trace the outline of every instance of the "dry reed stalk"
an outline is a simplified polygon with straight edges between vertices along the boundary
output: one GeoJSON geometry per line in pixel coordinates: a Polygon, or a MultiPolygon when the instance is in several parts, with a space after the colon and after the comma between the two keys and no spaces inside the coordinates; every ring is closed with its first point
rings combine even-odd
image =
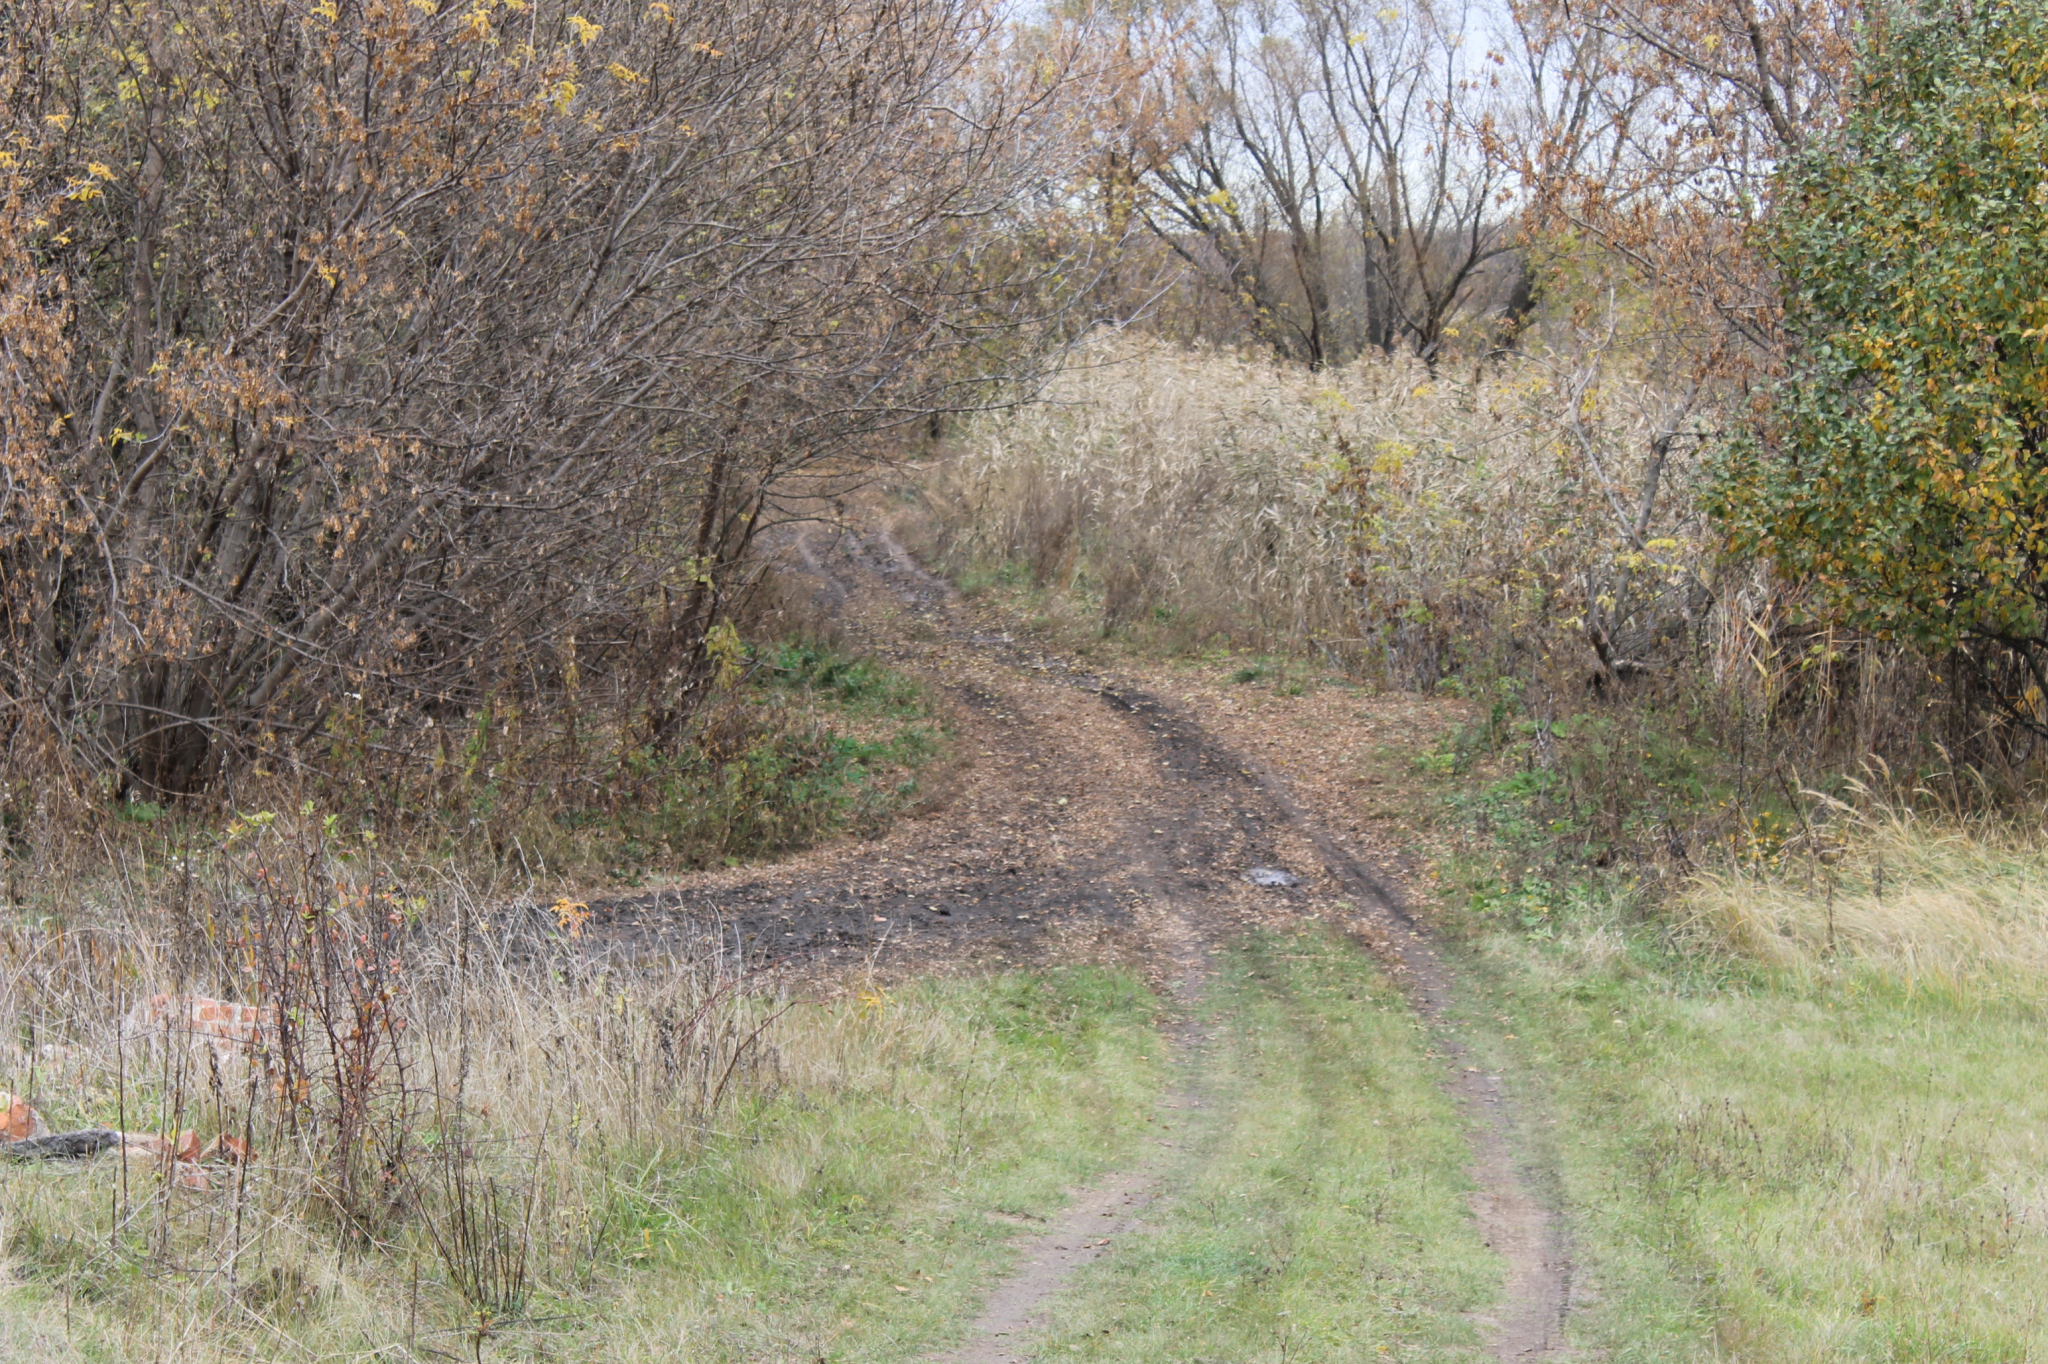
{"type": "Polygon", "coordinates": [[[801,1204],[836,1133],[835,1103],[903,1093],[931,1125],[930,1149],[953,1149],[964,1104],[975,1127],[996,1121],[989,1041],[941,1011],[874,990],[844,1002],[794,1002],[756,988],[718,956],[608,957],[581,934],[582,924],[509,887],[326,842],[317,816],[284,815],[245,827],[232,847],[209,841],[172,866],[112,845],[109,865],[0,931],[0,1088],[25,1094],[57,1129],[94,1124],[245,1140],[247,1161],[206,1165],[207,1189],[180,1185],[180,1167],[162,1160],[0,1165],[0,1251],[16,1284],[46,1284],[49,1311],[20,1327],[16,1343],[78,1326],[142,1355],[173,1331],[194,1360],[323,1351],[368,1338],[476,1355],[486,1337],[532,1329],[533,1301],[594,1290],[641,1253],[642,1210],[711,1157],[731,1170],[734,1203],[751,1205],[757,1190],[801,1204]],[[264,982],[292,991],[302,1026],[265,1065],[218,1061],[209,1045],[123,1036],[121,1021],[136,997],[175,990],[272,1002],[264,982]],[[287,953],[266,948],[261,917],[280,909],[302,937],[287,953]],[[369,958],[322,961],[326,945],[391,954],[374,977],[369,958]],[[194,934],[179,924],[178,888],[189,887],[194,934]],[[355,1031],[382,1031],[377,1055],[365,1057],[355,1031]],[[355,988],[373,984],[379,1008],[359,1013],[355,988]]]}
{"type": "Polygon", "coordinates": [[[1707,457],[1732,399],[1658,369],[1654,346],[1630,342],[1614,322],[1559,338],[1560,349],[1493,357],[1468,371],[1376,358],[1321,371],[1121,336],[1095,341],[1048,389],[1043,402],[981,419],[929,473],[923,549],[963,581],[1031,579],[1047,612],[1174,650],[1223,646],[1307,655],[1380,685],[1486,696],[1534,724],[1535,762],[1555,766],[1554,722],[1601,703],[1640,698],[1695,717],[1727,756],[1739,806],[1775,784],[1785,761],[1840,770],[1872,757],[1916,765],[1941,743],[1971,762],[1992,763],[1998,748],[1948,682],[1959,671],[1813,619],[1796,591],[1756,563],[1728,561],[1705,508],[1707,457]]]}
{"type": "Polygon", "coordinates": [[[0,1088],[24,1094],[58,1129],[102,1123],[137,1132],[195,1132],[191,1146],[220,1134],[246,1143],[247,1160],[194,1168],[164,1159],[21,1185],[1,1235],[18,1258],[25,1226],[93,1248],[54,1273],[81,1284],[140,1259],[153,1313],[192,1320],[336,1292],[365,1248],[440,1244],[461,1298],[492,1319],[516,1315],[532,1276],[561,1270],[556,1253],[591,1252],[591,1242],[526,1255],[527,1228],[540,1217],[604,1230],[590,1208],[609,1192],[611,1153],[687,1150],[710,1134],[716,1113],[784,1084],[832,1084],[845,1068],[843,1038],[784,1027],[785,1004],[759,997],[716,960],[603,963],[544,912],[508,925],[499,892],[446,876],[431,896],[403,889],[426,881],[323,841],[312,817],[244,829],[244,844],[200,854],[193,909],[205,927],[195,942],[164,908],[167,868],[121,861],[89,893],[0,931],[0,1088]],[[123,1026],[135,998],[181,991],[261,1001],[273,1023],[255,1044],[222,1057],[208,1039],[123,1026]],[[463,923],[489,924],[458,980],[463,923]],[[467,1094],[455,1090],[461,1038],[475,1056],[467,1094]]]}
{"type": "Polygon", "coordinates": [[[1373,360],[1319,373],[1212,352],[1189,352],[1123,339],[1099,344],[1054,383],[1044,402],[983,421],[934,480],[945,554],[955,569],[1021,562],[1039,586],[1073,587],[1097,603],[1107,629],[1162,615],[1190,644],[1217,639],[1271,650],[1306,646],[1400,685],[1430,686],[1475,656],[1506,651],[1524,633],[1576,636],[1575,666],[1602,666],[1588,636],[1601,627],[1617,648],[1648,657],[1657,633],[1696,605],[1707,556],[1689,460],[1655,448],[1673,404],[1662,389],[1611,360],[1507,359],[1467,379],[1432,373],[1418,362],[1373,360]]]}

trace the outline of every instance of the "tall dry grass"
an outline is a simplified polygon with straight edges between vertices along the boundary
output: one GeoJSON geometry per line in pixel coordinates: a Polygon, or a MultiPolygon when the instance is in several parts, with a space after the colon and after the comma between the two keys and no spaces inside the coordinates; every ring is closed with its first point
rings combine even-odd
{"type": "MultiPolygon", "coordinates": [[[[252,821],[170,865],[118,857],[83,895],[47,898],[0,931],[0,1087],[30,1100],[52,1128],[245,1139],[248,1158],[201,1165],[121,1156],[0,1162],[0,1290],[21,1320],[0,1339],[0,1358],[147,1357],[166,1339],[185,1341],[182,1359],[323,1356],[343,1348],[415,1358],[559,1348],[560,1320],[603,1314],[590,1299],[616,1277],[720,1219],[772,1238],[778,1229],[748,1210],[799,1196],[830,1155],[826,1133],[781,1120],[774,1140],[742,1142],[730,1175],[698,1191],[732,1207],[666,1205],[694,1165],[781,1099],[829,1117],[836,1095],[887,1092],[992,1124],[1004,1099],[977,1038],[931,1009],[884,999],[800,1003],[765,990],[717,954],[616,959],[591,950],[578,905],[523,902],[516,888],[383,861],[369,848],[336,844],[313,814],[252,821]],[[260,1001],[279,1011],[255,1053],[238,1057],[125,1022],[136,1001],[163,990],[260,1001]],[[935,1061],[973,1091],[924,1094],[935,1061]]],[[[686,1274],[599,1335],[607,1358],[665,1357],[653,1339],[716,1313],[715,1287],[686,1274]]],[[[959,1139],[958,1123],[933,1122],[934,1147],[959,1139]]]]}
{"type": "Polygon", "coordinates": [[[1459,373],[1377,358],[1320,373],[1226,353],[1183,350],[1124,336],[1098,342],[1035,403],[974,424],[929,484],[937,524],[930,548],[959,576],[1011,574],[1077,595],[1106,631],[1145,629],[1191,646],[1219,642],[1276,650],[1307,648],[1398,685],[1427,687],[1485,655],[1577,646],[1571,666],[1600,667],[1593,631],[1627,671],[1681,636],[1705,639],[1707,546],[1695,495],[1694,440],[1656,443],[1684,417],[1672,392],[1613,355],[1507,357],[1459,373]]]}
{"type": "Polygon", "coordinates": [[[982,418],[926,474],[921,547],[969,590],[1004,589],[1048,630],[1100,633],[1145,648],[1301,653],[1373,685],[1453,693],[1484,703],[1445,760],[1460,772],[1480,763],[1522,785],[1485,796],[1482,839],[1509,825],[1527,835],[1515,854],[1604,866],[1651,863],[1684,875],[1699,848],[1781,797],[1795,770],[1849,772],[1873,756],[1909,771],[1953,758],[1992,770],[2012,753],[1963,684],[1970,670],[1828,626],[1762,564],[1729,561],[1707,510],[1713,442],[1744,415],[1737,395],[1703,388],[1617,321],[1579,330],[1551,327],[1555,347],[1439,366],[1375,357],[1324,372],[1122,336],[1099,338],[1036,404],[982,418]]]}
{"type": "Polygon", "coordinates": [[[1935,802],[1928,791],[1887,799],[1863,784],[1852,784],[1846,799],[1815,795],[1807,822],[1752,842],[1726,867],[1703,871],[1680,902],[1687,923],[1735,950],[1781,967],[1804,969],[1851,963],[1905,984],[1955,990],[1987,988],[2038,996],[2048,977],[2048,827],[1952,800],[1935,802]]]}

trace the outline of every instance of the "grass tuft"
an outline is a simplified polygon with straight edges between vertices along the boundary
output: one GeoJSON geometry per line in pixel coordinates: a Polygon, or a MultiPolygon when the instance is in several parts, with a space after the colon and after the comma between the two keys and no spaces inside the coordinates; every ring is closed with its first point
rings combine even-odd
{"type": "Polygon", "coordinates": [[[2048,847],[2043,830],[1995,815],[1928,817],[1907,803],[1877,798],[1867,787],[1852,786],[1850,800],[1818,797],[1818,823],[1753,850],[1729,869],[1705,872],[1679,900],[1676,911],[1711,938],[1772,965],[1812,970],[1832,965],[1851,966],[1906,984],[1950,990],[1986,989],[2038,998],[2048,975],[2048,847]]]}

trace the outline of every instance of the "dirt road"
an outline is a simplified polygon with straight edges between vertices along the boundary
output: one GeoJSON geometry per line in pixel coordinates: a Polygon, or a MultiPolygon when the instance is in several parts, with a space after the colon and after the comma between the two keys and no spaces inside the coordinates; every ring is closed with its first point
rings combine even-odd
{"type": "MultiPolygon", "coordinates": [[[[1056,957],[1108,958],[1137,966],[1184,1005],[1199,996],[1211,952],[1243,929],[1342,905],[1354,930],[1391,968],[1432,1030],[1445,1085],[1470,1125],[1475,1218],[1507,1268],[1503,1299],[1488,1328],[1489,1353],[1504,1361],[1554,1356],[1570,1297],[1563,1230],[1545,1202],[1502,1077],[1473,1066],[1449,1019],[1454,982],[1426,925],[1408,913],[1388,872],[1399,851],[1386,834],[1330,809],[1328,791],[1306,788],[1224,741],[1214,717],[1150,688],[1033,646],[971,609],[884,534],[814,529],[788,543],[792,571],[808,574],[854,641],[952,699],[963,760],[947,788],[880,840],[595,904],[587,931],[596,950],[716,949],[756,970],[843,977],[848,963],[867,961],[880,976],[1056,957]],[[1248,883],[1250,868],[1281,869],[1299,884],[1269,888],[1248,883]]],[[[1072,1253],[1108,1198],[1130,1218],[1152,1192],[1145,1170],[1078,1198],[1068,1219],[1020,1248],[1020,1274],[996,1291],[958,1361],[1004,1361],[1083,1256],[1072,1253]]]]}

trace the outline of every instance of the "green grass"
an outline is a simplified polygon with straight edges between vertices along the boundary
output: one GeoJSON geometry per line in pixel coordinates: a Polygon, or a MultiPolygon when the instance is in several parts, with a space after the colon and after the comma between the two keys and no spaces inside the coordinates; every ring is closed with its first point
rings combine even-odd
{"type": "Polygon", "coordinates": [[[1164,1149],[1164,1190],[1146,1217],[1155,1230],[1128,1240],[1089,1271],[1040,1357],[1111,1361],[1429,1361],[1477,1358],[1478,1328],[1463,1314],[1485,1307],[1499,1288],[1500,1263],[1481,1244],[1467,1205],[1469,1151],[1460,1122],[1438,1084],[1441,1064],[1425,1058],[1426,1036],[1408,1006],[1368,957],[1334,933],[1314,927],[1295,934],[1255,936],[1230,954],[1203,1010],[1213,1043],[1198,1109],[1175,1113],[1177,1147],[1164,1149]]]}
{"type": "Polygon", "coordinates": [[[1491,915],[1472,925],[1479,974],[1493,985],[1475,1019],[1526,1082],[1531,1109],[1549,1114],[1583,1281],[1594,1293],[1573,1319],[1574,1336],[1612,1361],[2022,1361],[2048,1358],[2042,1287],[2048,1277],[2048,1089],[2041,1078],[2048,1033],[2033,1002],[1980,983],[1929,987],[1848,961],[1773,968],[1673,932],[1624,886],[1568,885],[1532,930],[1523,916],[1491,915]]]}
{"type": "Polygon", "coordinates": [[[1465,945],[1466,1015],[1477,1045],[1513,1078],[1562,1188],[1580,1287],[1570,1330],[1581,1346],[1609,1361],[2015,1361],[2048,1359],[2048,1094],[2041,961],[2040,843],[2031,829],[1875,808],[1826,810],[1829,863],[1783,851],[1809,814],[1769,805],[1716,844],[1692,830],[1694,859],[1743,858],[1745,870],[1687,880],[1600,869],[1607,850],[1640,857],[1721,795],[1705,777],[1719,760],[1644,728],[1559,726],[1554,767],[1544,768],[1510,710],[1498,706],[1410,766],[1435,775],[1438,922],[1465,945]]]}
{"type": "Polygon", "coordinates": [[[977,1040],[973,1065],[948,1066],[931,1056],[826,1109],[778,1101],[753,1120],[745,1142],[729,1143],[679,1177],[668,1199],[694,1224],[698,1245],[678,1244],[646,1280],[652,1291],[638,1314],[659,1317],[685,1284],[695,1291],[705,1330],[721,1343],[703,1358],[755,1359],[787,1353],[842,1362],[906,1360],[950,1338],[977,1310],[986,1281],[1007,1261],[1016,1226],[992,1214],[1046,1217],[1064,1204],[1066,1190],[1127,1159],[1159,1078],[1157,1042],[1151,998],[1129,977],[1085,970],[923,987],[923,1003],[977,1040]]]}
{"type": "Polygon", "coordinates": [[[786,641],[764,652],[758,662],[758,675],[766,684],[787,692],[806,692],[830,699],[850,714],[912,720],[929,719],[931,713],[924,689],[906,675],[894,671],[868,658],[844,654],[812,640],[786,641]]]}
{"type": "Polygon", "coordinates": [[[984,1286],[1010,1262],[1014,1217],[1053,1215],[1073,1188],[1130,1159],[1164,1077],[1154,998],[1128,974],[1076,969],[921,985],[900,996],[804,1007],[779,1036],[788,1080],[758,1085],[693,1141],[626,1136],[599,1111],[556,1114],[554,1156],[533,1235],[535,1290],[520,1319],[498,1323],[482,1341],[414,1226],[376,1247],[341,1248],[314,1223],[270,1227],[240,1269],[248,1311],[228,1298],[218,1262],[226,1228],[218,1200],[180,1198],[168,1220],[147,1213],[112,1227],[113,1164],[0,1167],[2,1359],[157,1359],[164,1340],[181,1339],[180,1359],[404,1356],[407,1346],[482,1359],[900,1361],[949,1342],[978,1308],[984,1286]],[[287,1306],[267,1291],[272,1282],[307,1286],[287,1306]]]}
{"type": "Polygon", "coordinates": [[[798,850],[838,835],[875,833],[920,793],[920,775],[947,752],[948,736],[925,690],[911,679],[870,659],[848,655],[810,641],[773,645],[756,658],[749,679],[706,708],[689,740],[665,751],[644,750],[627,755],[613,781],[598,784],[602,803],[558,808],[540,843],[556,865],[601,860],[615,880],[636,881],[654,867],[681,869],[743,861],[798,850]]]}

